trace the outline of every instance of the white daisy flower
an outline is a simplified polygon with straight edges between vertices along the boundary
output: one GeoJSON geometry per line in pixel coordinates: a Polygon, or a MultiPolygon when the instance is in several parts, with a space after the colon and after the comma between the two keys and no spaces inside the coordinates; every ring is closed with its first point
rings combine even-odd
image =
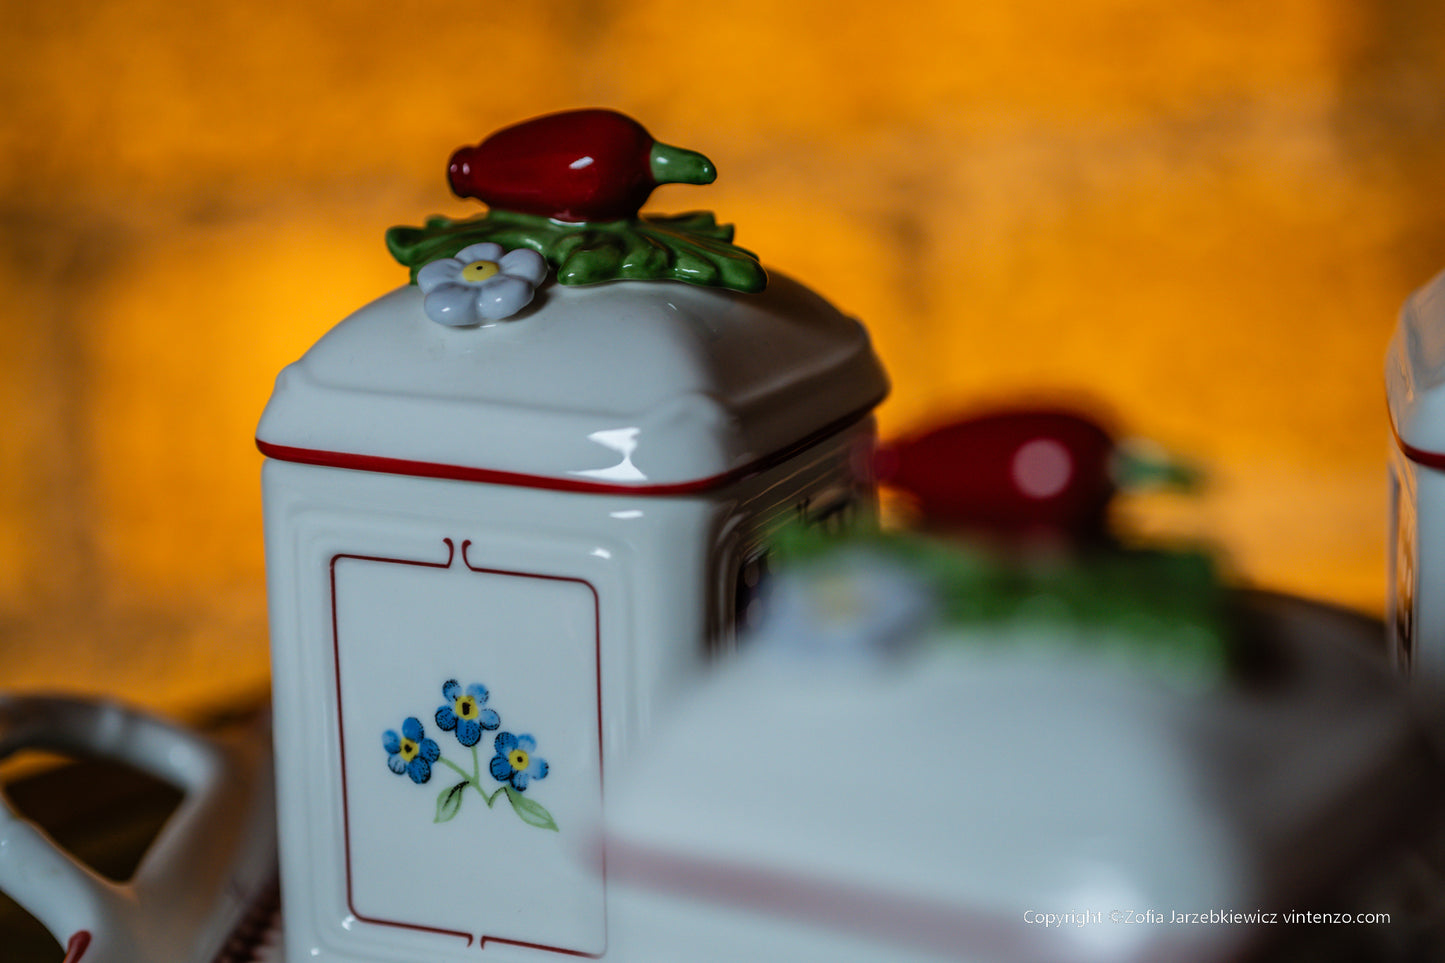
{"type": "Polygon", "coordinates": [[[919,640],[922,630],[938,615],[938,601],[923,574],[890,557],[866,550],[843,550],[809,564],[801,564],[777,574],[764,599],[762,622],[752,636],[753,646],[800,656],[838,660],[874,660],[885,657],[919,640]]]}
{"type": "Polygon", "coordinates": [[[424,295],[424,312],[435,322],[453,327],[473,326],[510,317],[531,302],[536,286],[546,277],[547,265],[541,255],[529,249],[518,249],[507,252],[493,241],[468,245],[454,256],[430,262],[418,272],[417,283],[424,295]]]}

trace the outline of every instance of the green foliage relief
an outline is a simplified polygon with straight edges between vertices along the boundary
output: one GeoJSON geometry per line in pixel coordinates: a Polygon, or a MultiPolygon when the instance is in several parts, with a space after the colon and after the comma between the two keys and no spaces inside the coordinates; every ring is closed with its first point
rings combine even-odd
{"type": "Polygon", "coordinates": [[[440,215],[429,218],[423,228],[399,226],[388,229],[385,242],[396,260],[410,269],[413,283],[420,268],[431,261],[452,256],[470,244],[491,241],[506,249],[529,248],[544,256],[563,285],[581,285],[614,280],[672,280],[751,293],[763,290],[768,279],[756,255],[732,243],[733,226],[718,224],[711,212],[694,212],[671,216],[647,216],[617,221],[576,223],[494,209],[478,217],[457,221],[440,215]]]}

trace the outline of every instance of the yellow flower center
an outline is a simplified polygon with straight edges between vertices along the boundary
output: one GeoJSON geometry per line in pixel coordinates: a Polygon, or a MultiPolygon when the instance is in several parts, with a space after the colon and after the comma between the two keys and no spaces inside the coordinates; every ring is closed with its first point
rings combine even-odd
{"type": "Polygon", "coordinates": [[[454,703],[454,712],[458,718],[465,719],[473,719],[477,714],[477,703],[474,697],[467,694],[456,699],[454,703]]]}
{"type": "Polygon", "coordinates": [[[417,756],[420,747],[418,743],[409,739],[403,738],[401,741],[400,754],[404,761],[409,763],[417,756]]]}
{"type": "Polygon", "coordinates": [[[465,281],[474,283],[484,281],[500,272],[498,263],[487,260],[478,260],[464,266],[461,272],[461,277],[465,281]]]}
{"type": "Polygon", "coordinates": [[[529,755],[526,751],[519,749],[513,749],[508,756],[508,760],[510,764],[515,771],[523,771],[528,767],[529,761],[529,755]]]}

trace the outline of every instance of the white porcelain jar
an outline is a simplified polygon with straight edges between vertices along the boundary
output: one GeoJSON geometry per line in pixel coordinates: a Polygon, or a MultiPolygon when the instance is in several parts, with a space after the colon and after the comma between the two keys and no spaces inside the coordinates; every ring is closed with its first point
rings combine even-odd
{"type": "Polygon", "coordinates": [[[871,412],[888,387],[863,328],[804,287],[775,273],[761,294],[663,280],[541,286],[529,307],[503,323],[453,328],[429,320],[421,288],[402,286],[343,321],[280,375],[257,432],[262,452],[283,880],[288,959],[473,961],[480,947],[498,961],[608,954],[606,860],[596,847],[608,759],[646,734],[656,708],[716,645],[728,646],[770,530],[795,516],[825,517],[872,495],[853,467],[874,433],[871,412]]]}
{"type": "Polygon", "coordinates": [[[1391,648],[1398,665],[1435,684],[1445,683],[1445,276],[1443,272],[1409,298],[1402,310],[1387,356],[1386,373],[1387,402],[1394,439],[1390,461],[1390,506],[1387,605],[1391,648]]]}

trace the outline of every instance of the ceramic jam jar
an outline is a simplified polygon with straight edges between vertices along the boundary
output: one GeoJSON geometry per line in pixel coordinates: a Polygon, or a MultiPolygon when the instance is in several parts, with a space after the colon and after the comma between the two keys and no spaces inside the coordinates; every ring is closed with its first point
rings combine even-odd
{"type": "MultiPolygon", "coordinates": [[[[608,208],[609,181],[577,187],[565,171],[628,167],[608,152],[628,118],[605,111],[576,111],[509,128],[452,159],[453,188],[494,180],[471,192],[493,205],[481,218],[392,229],[387,243],[416,278],[345,319],[281,374],[258,427],[263,476],[285,931],[288,959],[414,961],[542,959],[608,955],[606,855],[597,836],[610,758],[646,739],[655,711],[716,646],[727,646],[750,601],[771,530],[792,520],[833,518],[872,496],[856,454],[873,440],[872,410],[888,387],[862,327],[801,285],[763,268],[706,214],[654,219],[608,208]]],[[[692,155],[654,144],[651,181],[660,182],[692,155]]]]}
{"type": "Polygon", "coordinates": [[[1398,665],[1437,684],[1445,681],[1445,276],[1444,272],[1413,294],[1403,307],[1387,354],[1386,379],[1388,410],[1395,443],[1390,458],[1390,507],[1387,604],[1390,644],[1398,665]]]}

